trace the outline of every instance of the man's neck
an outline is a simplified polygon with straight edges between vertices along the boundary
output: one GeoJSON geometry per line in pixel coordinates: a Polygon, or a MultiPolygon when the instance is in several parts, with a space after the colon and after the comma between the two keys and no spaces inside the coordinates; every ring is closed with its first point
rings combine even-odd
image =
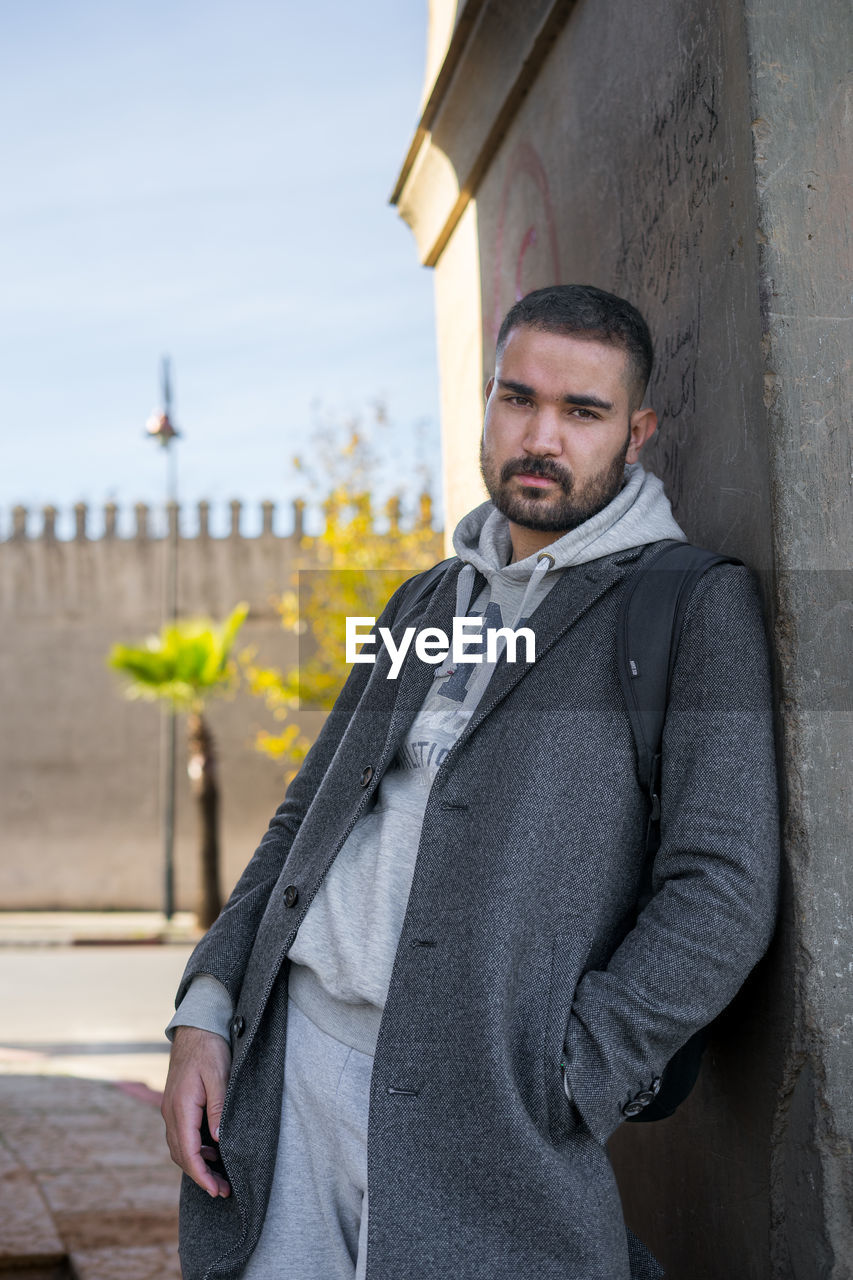
{"type": "Polygon", "coordinates": [[[508,563],[511,564],[523,559],[548,546],[563,537],[568,530],[560,531],[545,531],[526,528],[509,521],[509,528],[512,546],[512,554],[508,563]]]}

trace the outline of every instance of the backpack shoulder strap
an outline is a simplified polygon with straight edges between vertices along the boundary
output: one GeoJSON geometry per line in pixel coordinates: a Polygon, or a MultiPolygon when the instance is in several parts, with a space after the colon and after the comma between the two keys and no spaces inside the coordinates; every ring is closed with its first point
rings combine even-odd
{"type": "MultiPolygon", "coordinates": [[[[640,784],[649,796],[651,807],[646,836],[645,858],[637,906],[639,912],[652,896],[652,862],[659,843],[661,743],[671,676],[684,614],[695,586],[702,574],[717,563],[741,564],[741,561],[681,542],[667,541],[644,568],[636,573],[623,597],[618,624],[617,647],[619,675],[636,745],[640,784]]],[[[700,1029],[681,1047],[664,1069],[655,1101],[627,1119],[634,1122],[652,1122],[671,1116],[688,1095],[696,1082],[708,1034],[707,1028],[700,1029]]]]}
{"type": "Polygon", "coordinates": [[[639,777],[642,787],[649,795],[652,807],[650,826],[660,818],[659,783],[661,743],[673,665],[684,615],[693,590],[700,577],[712,566],[724,563],[741,564],[739,560],[682,542],[668,540],[648,563],[635,574],[623,596],[617,628],[617,655],[619,675],[636,745],[639,777]]]}

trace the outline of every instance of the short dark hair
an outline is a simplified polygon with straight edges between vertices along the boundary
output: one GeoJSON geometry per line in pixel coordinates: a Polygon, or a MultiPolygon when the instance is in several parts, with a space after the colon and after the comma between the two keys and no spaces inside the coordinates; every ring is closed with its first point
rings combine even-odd
{"type": "Polygon", "coordinates": [[[517,327],[526,327],[542,331],[609,342],[621,348],[627,353],[633,372],[638,402],[642,402],[651,372],[654,356],[653,344],[647,323],[639,311],[626,300],[592,285],[551,285],[532,291],[516,303],[505,316],[498,334],[495,355],[500,356],[511,330],[517,327]]]}

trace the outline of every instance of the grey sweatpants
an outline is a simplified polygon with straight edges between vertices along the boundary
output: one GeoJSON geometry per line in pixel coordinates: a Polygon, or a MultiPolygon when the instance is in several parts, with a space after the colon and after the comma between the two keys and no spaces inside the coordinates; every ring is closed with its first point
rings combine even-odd
{"type": "Polygon", "coordinates": [[[243,1280],[364,1280],[366,1265],[367,1215],[367,1128],[372,1058],[325,1034],[289,1000],[282,1113],[271,1197],[259,1242],[243,1272],[243,1280]]]}

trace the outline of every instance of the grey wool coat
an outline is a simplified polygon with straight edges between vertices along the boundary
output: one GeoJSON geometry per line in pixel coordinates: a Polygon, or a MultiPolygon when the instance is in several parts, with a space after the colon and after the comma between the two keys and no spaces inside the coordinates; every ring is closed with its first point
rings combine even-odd
{"type": "MultiPolygon", "coordinates": [[[[675,1050],[730,1001],[768,944],[775,918],[779,851],[776,783],[766,642],[754,580],[743,566],[717,565],[702,577],[685,616],[664,732],[661,832],[652,899],[635,920],[649,804],[637,781],[635,750],[617,674],[615,631],[621,589],[658,543],[569,568],[534,613],[536,661],[500,662],[472,718],[439,769],[429,794],[414,876],[379,1033],[372,1077],[368,1134],[368,1280],[617,1280],[662,1274],[646,1249],[627,1234],[605,1142],[623,1119],[623,1107],[649,1089],[675,1050]],[[560,1063],[565,1053],[573,1104],[562,1090],[560,1063]]],[[[193,952],[177,1000],[196,973],[211,973],[229,989],[238,1011],[232,1026],[233,1063],[220,1130],[220,1151],[233,1196],[214,1200],[184,1176],[181,1199],[181,1253],[185,1280],[239,1277],[262,1226],[276,1153],[286,1041],[287,951],[326,871],[390,763],[434,676],[412,647],[397,681],[387,679],[389,655],[378,645],[376,665],[357,664],[219,919],[193,952]]],[[[379,619],[398,639],[407,625],[451,628],[460,561],[453,559],[430,598],[411,608],[412,587],[398,589],[379,619]]]]}

